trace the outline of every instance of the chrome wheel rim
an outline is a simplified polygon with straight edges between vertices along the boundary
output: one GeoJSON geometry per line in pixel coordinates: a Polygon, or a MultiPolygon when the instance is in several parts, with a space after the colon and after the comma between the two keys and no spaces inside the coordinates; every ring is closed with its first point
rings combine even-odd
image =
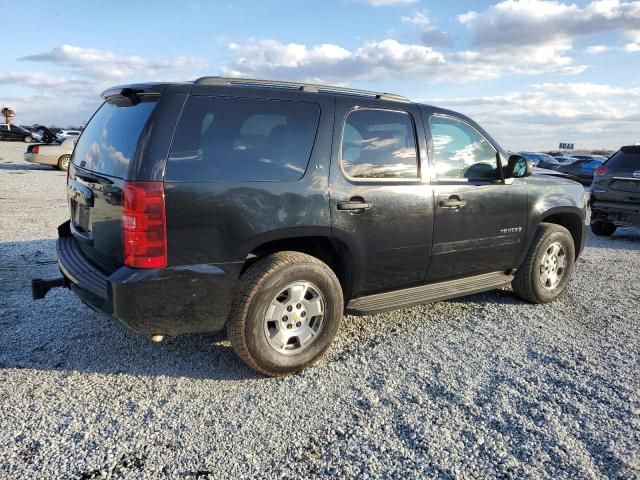
{"type": "Polygon", "coordinates": [[[286,286],[274,297],[267,308],[264,320],[264,331],[268,344],[279,353],[288,355],[300,353],[310,347],[318,338],[324,327],[325,299],[321,291],[312,283],[305,281],[297,281],[286,286]]]}
{"type": "Polygon", "coordinates": [[[553,242],[546,250],[541,260],[540,267],[540,282],[544,288],[550,290],[555,288],[560,282],[564,276],[567,264],[565,248],[558,242],[553,242]]]}
{"type": "Polygon", "coordinates": [[[70,158],[66,157],[68,158],[64,158],[61,163],[62,163],[62,168],[63,170],[67,170],[69,167],[70,162],[70,158]]]}

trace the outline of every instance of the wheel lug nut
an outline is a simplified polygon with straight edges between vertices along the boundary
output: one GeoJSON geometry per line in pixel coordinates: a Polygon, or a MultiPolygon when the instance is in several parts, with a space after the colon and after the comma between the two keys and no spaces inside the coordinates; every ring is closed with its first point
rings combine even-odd
{"type": "Polygon", "coordinates": [[[305,317],[306,315],[306,311],[302,311],[304,312],[301,312],[301,317],[305,317]]]}
{"type": "Polygon", "coordinates": [[[296,327],[300,327],[301,326],[301,322],[297,322],[296,325],[296,327]]]}
{"type": "Polygon", "coordinates": [[[297,309],[300,309],[301,308],[301,304],[299,302],[296,306],[297,309]]]}
{"type": "Polygon", "coordinates": [[[285,315],[284,317],[283,315],[282,321],[286,322],[288,319],[289,318],[285,315]]]}
{"type": "Polygon", "coordinates": [[[292,306],[290,305],[288,306],[287,307],[287,311],[291,312],[292,310],[292,306]]]}
{"type": "Polygon", "coordinates": [[[292,328],[292,324],[287,324],[287,329],[291,329],[292,328]]]}

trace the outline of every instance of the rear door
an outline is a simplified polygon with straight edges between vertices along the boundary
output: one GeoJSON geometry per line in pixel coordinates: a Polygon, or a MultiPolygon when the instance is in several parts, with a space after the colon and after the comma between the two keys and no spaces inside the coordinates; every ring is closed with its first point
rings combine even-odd
{"type": "Polygon", "coordinates": [[[427,279],[433,281],[503,270],[514,267],[521,250],[527,223],[527,199],[525,178],[504,180],[500,156],[496,147],[480,129],[466,118],[458,117],[450,113],[444,114],[424,109],[430,140],[431,180],[434,186],[435,210],[432,254],[427,279]]]}
{"type": "Polygon", "coordinates": [[[640,146],[624,147],[604,163],[603,167],[597,170],[592,187],[592,192],[596,199],[601,201],[627,203],[640,203],[640,146]]]}
{"type": "Polygon", "coordinates": [[[417,135],[424,130],[419,111],[413,104],[378,102],[374,100],[345,98],[337,97],[330,181],[332,235],[349,246],[353,257],[352,297],[401,288],[422,283],[429,259],[433,221],[433,193],[431,187],[423,181],[420,165],[426,162],[426,143],[423,135],[417,135]]]}
{"type": "Polygon", "coordinates": [[[157,96],[141,96],[139,102],[133,102],[122,98],[106,101],[95,114],[79,139],[73,154],[68,189],[71,218],[71,230],[86,256],[105,271],[113,271],[123,264],[122,227],[122,188],[131,162],[139,146],[140,139],[156,105],[157,96]]]}

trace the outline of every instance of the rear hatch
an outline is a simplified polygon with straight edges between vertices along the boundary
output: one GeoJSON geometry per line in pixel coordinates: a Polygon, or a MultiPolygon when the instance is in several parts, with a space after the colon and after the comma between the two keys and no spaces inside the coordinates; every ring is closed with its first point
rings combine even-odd
{"type": "Polygon", "coordinates": [[[592,188],[592,192],[596,201],[601,201],[623,203],[640,204],[640,146],[623,147],[601,166],[596,169],[592,188]]]}
{"type": "Polygon", "coordinates": [[[93,116],[78,140],[73,155],[69,176],[68,191],[71,219],[71,232],[78,241],[81,249],[87,258],[105,272],[111,273],[124,264],[123,243],[123,189],[127,173],[139,147],[144,130],[156,105],[158,96],[137,96],[129,98],[117,96],[106,101],[93,116]]]}

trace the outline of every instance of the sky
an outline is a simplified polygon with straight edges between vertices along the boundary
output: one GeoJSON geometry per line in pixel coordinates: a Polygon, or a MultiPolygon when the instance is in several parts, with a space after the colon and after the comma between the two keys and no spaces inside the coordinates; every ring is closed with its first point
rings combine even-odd
{"type": "Polygon", "coordinates": [[[0,51],[0,104],[16,109],[15,123],[67,126],[86,121],[100,104],[100,92],[116,84],[146,81],[189,81],[205,74],[327,83],[399,93],[417,101],[457,110],[474,118],[505,148],[515,150],[551,150],[566,141],[581,149],[614,148],[640,141],[640,0],[603,0],[566,2],[558,0],[452,1],[406,0],[245,0],[240,2],[195,0],[142,2],[138,0],[93,2],[58,0],[44,8],[37,2],[0,1],[0,10],[4,15],[5,40],[0,51]]]}

